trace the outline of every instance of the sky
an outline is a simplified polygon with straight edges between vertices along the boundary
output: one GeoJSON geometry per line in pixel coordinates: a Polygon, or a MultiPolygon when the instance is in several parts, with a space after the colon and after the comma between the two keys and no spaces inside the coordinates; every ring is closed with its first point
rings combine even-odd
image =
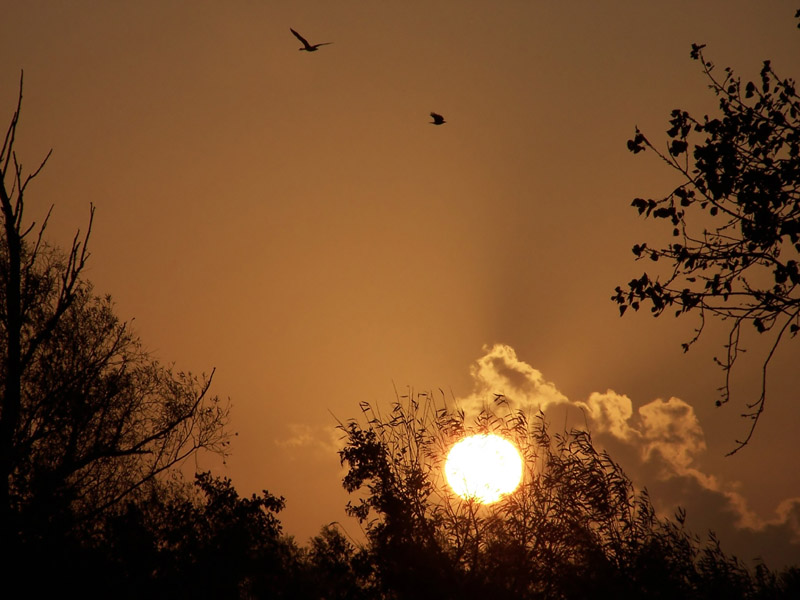
{"type": "Polygon", "coordinates": [[[87,275],[98,293],[109,295],[155,357],[184,371],[215,373],[212,392],[231,400],[233,443],[225,464],[203,457],[197,465],[230,478],[243,496],[266,489],[287,499],[283,528],[302,543],[332,520],[357,529],[345,516],[336,422],[358,417],[360,401],[387,407],[399,394],[442,389],[450,401],[468,403],[503,392],[521,406],[585,415],[593,434],[640,486],[646,486],[663,517],[682,505],[695,532],[716,531],[725,549],[748,561],[760,556],[772,567],[800,563],[800,477],[795,433],[800,415],[797,341],[785,342],[772,363],[767,408],[748,447],[726,458],[749,425],[739,415],[758,384],[759,344],[747,338],[753,351],[735,374],[733,401],[720,409],[713,405],[724,376],[712,359],[721,352],[726,329],[712,324],[688,354],[681,352],[697,321],[618,312],[612,290],[643,271],[630,249],[661,232],[629,206],[634,196],[663,197],[679,181],[652,153],[633,155],[625,148],[637,125],[652,140],[666,139],[668,113],[678,107],[701,116],[717,106],[697,63],[689,59],[691,43],[706,43],[706,58],[751,80],[767,58],[781,77],[800,77],[800,38],[793,3],[727,0],[652,2],[437,1],[373,2],[40,0],[7,4],[0,28],[0,117],[8,123],[16,104],[20,71],[24,68],[24,100],[16,150],[24,166],[33,170],[52,147],[54,153],[27,193],[27,218],[37,221],[54,204],[47,239],[66,246],[96,206],[87,275]],[[301,52],[290,26],[313,42],[333,42],[313,53],[301,52]],[[445,115],[446,125],[430,125],[431,110],[445,115]]]}

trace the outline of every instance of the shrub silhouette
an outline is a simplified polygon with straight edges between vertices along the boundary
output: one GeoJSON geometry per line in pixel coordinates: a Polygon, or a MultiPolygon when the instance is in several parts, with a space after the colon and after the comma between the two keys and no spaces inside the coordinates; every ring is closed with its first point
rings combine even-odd
{"type": "Polygon", "coordinates": [[[757,598],[762,592],[785,598],[794,584],[767,577],[771,572],[761,564],[761,579],[755,577],[736,558],[726,555],[712,535],[705,543],[685,529],[683,511],[671,519],[658,518],[645,489],[639,492],[608,454],[595,449],[589,432],[580,430],[551,434],[543,414],[533,416],[511,409],[502,395],[471,421],[464,413],[435,403],[429,394],[399,398],[386,417],[367,403],[362,405],[364,425],[355,419],[340,425],[347,443],[339,455],[347,470],[342,483],[355,496],[346,509],[364,525],[373,575],[372,586],[378,598],[757,598]],[[515,442],[526,462],[521,486],[492,505],[483,505],[455,496],[441,477],[448,448],[465,434],[495,433],[515,442]]]}

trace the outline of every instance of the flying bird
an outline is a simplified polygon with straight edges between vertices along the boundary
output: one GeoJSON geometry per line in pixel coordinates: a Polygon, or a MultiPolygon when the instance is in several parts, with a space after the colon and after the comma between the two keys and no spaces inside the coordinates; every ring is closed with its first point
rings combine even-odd
{"type": "Polygon", "coordinates": [[[434,112],[431,112],[430,115],[433,119],[434,120],[430,123],[436,125],[440,125],[446,122],[443,116],[434,112]]]}
{"type": "Polygon", "coordinates": [[[299,48],[300,51],[305,51],[312,52],[317,50],[320,46],[332,44],[332,42],[319,43],[315,44],[311,44],[296,31],[290,27],[290,30],[294,36],[302,42],[303,47],[299,48]]]}

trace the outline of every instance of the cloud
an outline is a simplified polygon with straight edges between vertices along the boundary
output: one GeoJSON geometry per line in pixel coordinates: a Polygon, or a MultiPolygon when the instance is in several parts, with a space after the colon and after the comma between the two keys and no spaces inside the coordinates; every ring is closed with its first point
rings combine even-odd
{"type": "Polygon", "coordinates": [[[327,457],[336,455],[343,446],[340,432],[329,426],[314,426],[302,423],[288,423],[286,427],[286,436],[272,440],[277,447],[292,451],[302,449],[309,449],[327,457]]]}
{"type": "Polygon", "coordinates": [[[673,397],[666,401],[657,399],[639,408],[638,413],[641,424],[641,433],[643,444],[643,457],[646,461],[657,451],[678,474],[685,474],[695,460],[696,456],[706,450],[704,434],[693,408],[681,399],[673,397]]]}
{"type": "Polygon", "coordinates": [[[640,438],[641,434],[630,426],[629,422],[633,414],[633,403],[627,396],[617,394],[612,390],[608,390],[604,393],[593,392],[585,403],[576,403],[583,408],[588,420],[592,425],[591,430],[600,433],[607,432],[619,439],[626,441],[630,441],[636,438],[640,438]]]}
{"type": "Polygon", "coordinates": [[[485,348],[486,354],[477,360],[470,370],[476,385],[474,393],[470,397],[459,400],[459,405],[466,410],[478,411],[486,404],[487,398],[494,394],[503,394],[519,408],[545,411],[554,404],[567,403],[568,399],[551,383],[545,380],[540,372],[517,358],[515,350],[508,345],[497,344],[490,348],[485,348]]]}
{"type": "Polygon", "coordinates": [[[703,429],[692,406],[679,398],[655,399],[636,408],[629,397],[611,390],[592,393],[586,400],[570,400],[536,369],[518,358],[513,348],[502,344],[484,348],[484,353],[470,369],[476,387],[471,395],[458,401],[459,407],[474,414],[497,394],[504,394],[513,408],[547,412],[558,407],[575,408],[583,414],[583,425],[589,430],[598,446],[605,447],[633,480],[638,490],[647,487],[654,503],[662,516],[670,515],[679,505],[687,510],[690,525],[700,534],[710,529],[717,533],[725,549],[733,547],[733,552],[748,561],[760,555],[771,567],[800,563],[800,498],[784,499],[771,515],[765,516],[752,510],[737,481],[727,481],[698,467],[699,460],[707,449],[703,429]]]}

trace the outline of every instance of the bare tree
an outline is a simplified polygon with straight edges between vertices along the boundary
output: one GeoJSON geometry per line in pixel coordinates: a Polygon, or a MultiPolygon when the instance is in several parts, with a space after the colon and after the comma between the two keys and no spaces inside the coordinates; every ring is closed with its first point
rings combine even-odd
{"type": "Polygon", "coordinates": [[[95,207],[91,207],[86,234],[77,233],[67,253],[45,243],[44,236],[50,212],[39,226],[24,223],[25,194],[51,154],[34,170],[26,175],[14,149],[22,101],[22,74],[19,98],[0,153],[0,205],[2,225],[0,244],[0,491],[0,536],[14,543],[78,527],[90,528],[94,518],[135,497],[145,484],[200,450],[226,452],[228,405],[208,393],[213,373],[208,378],[175,372],[152,358],[125,324],[114,315],[110,297],[98,297],[82,276],[89,254],[87,249],[95,207]]]}

